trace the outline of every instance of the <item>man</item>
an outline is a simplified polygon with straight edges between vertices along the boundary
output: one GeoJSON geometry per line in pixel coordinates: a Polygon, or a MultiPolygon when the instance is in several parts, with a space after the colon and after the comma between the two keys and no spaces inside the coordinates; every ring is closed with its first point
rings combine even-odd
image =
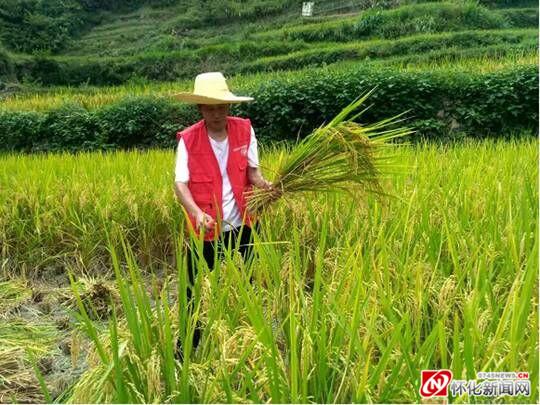
{"type": "MultiPolygon", "coordinates": [[[[230,104],[251,101],[253,98],[236,96],[229,91],[224,77],[220,72],[202,73],[196,77],[193,93],[177,93],[176,98],[186,102],[197,104],[203,119],[177,134],[178,142],[175,173],[175,193],[188,214],[188,225],[197,235],[204,234],[203,257],[211,270],[214,266],[215,250],[220,248],[224,242],[239,250],[244,260],[251,260],[252,251],[251,247],[253,219],[246,210],[246,197],[244,193],[253,186],[270,189],[271,185],[262,175],[259,166],[257,148],[257,142],[250,120],[228,116],[230,104]]],[[[192,249],[187,250],[187,262],[190,285],[187,292],[189,301],[191,297],[191,290],[196,274],[197,264],[192,249]]],[[[200,331],[196,329],[194,339],[194,348],[199,343],[200,331]]]]}

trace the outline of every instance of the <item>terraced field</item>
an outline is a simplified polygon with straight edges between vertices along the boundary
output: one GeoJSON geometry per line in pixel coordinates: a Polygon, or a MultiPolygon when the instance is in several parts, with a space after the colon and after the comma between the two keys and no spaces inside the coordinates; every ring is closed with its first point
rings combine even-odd
{"type": "Polygon", "coordinates": [[[430,2],[400,6],[393,9],[361,10],[351,13],[302,19],[295,8],[286,9],[274,15],[260,18],[253,17],[225,19],[218,24],[203,22],[195,10],[191,21],[179,5],[163,9],[143,8],[129,14],[103,13],[103,22],[79,38],[74,39],[61,54],[38,58],[14,55],[19,71],[45,84],[64,85],[95,84],[99,85],[116,84],[140,78],[161,82],[192,78],[198,71],[220,70],[229,75],[272,70],[293,70],[337,63],[345,60],[360,63],[377,60],[390,64],[397,58],[412,64],[449,57],[463,51],[462,57],[477,58],[485,56],[495,60],[507,54],[524,52],[531,56],[537,55],[538,41],[537,34],[538,7],[530,7],[490,9],[474,3],[452,2],[430,2]]]}

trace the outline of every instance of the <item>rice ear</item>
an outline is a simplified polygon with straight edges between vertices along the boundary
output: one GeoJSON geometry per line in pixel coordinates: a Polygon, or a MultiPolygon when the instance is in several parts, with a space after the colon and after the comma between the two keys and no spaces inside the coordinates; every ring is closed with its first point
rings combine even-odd
{"type": "Polygon", "coordinates": [[[337,115],[333,119],[327,126],[332,127],[345,120],[349,114],[360,106],[375,90],[379,86],[375,86],[374,88],[361,95],[347,106],[337,115]]]}

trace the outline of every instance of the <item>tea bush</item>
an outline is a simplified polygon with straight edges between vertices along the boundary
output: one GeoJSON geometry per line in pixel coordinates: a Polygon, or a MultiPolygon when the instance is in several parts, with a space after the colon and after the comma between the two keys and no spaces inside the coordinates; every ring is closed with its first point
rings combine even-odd
{"type": "MultiPolygon", "coordinates": [[[[360,122],[374,122],[409,110],[406,123],[419,130],[414,139],[446,139],[464,136],[481,137],[497,137],[514,130],[538,131],[538,66],[524,66],[490,73],[476,74],[460,72],[404,72],[389,68],[357,67],[340,71],[324,70],[268,80],[263,77],[249,85],[239,89],[239,93],[252,95],[256,102],[233,106],[232,113],[250,118],[259,137],[263,142],[289,140],[304,136],[336,114],[360,94],[377,86],[369,101],[374,105],[359,118],[360,122]]],[[[175,132],[200,120],[195,108],[165,98],[149,97],[126,98],[127,99],[90,111],[79,105],[67,105],[51,111],[38,113],[4,111],[0,113],[0,148],[7,151],[70,150],[163,147],[173,147],[175,143],[175,132]]]]}

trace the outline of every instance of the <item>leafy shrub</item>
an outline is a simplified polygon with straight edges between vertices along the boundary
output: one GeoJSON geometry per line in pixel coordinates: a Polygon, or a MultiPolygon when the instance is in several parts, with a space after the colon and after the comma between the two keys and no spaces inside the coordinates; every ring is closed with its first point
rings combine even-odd
{"type": "Polygon", "coordinates": [[[89,150],[98,148],[101,144],[96,116],[79,105],[75,104],[66,104],[60,108],[50,111],[41,122],[39,134],[39,138],[32,148],[37,151],[41,150],[54,151],[65,150],[70,151],[89,150]]]}
{"type": "Polygon", "coordinates": [[[97,118],[100,123],[100,130],[103,135],[103,142],[114,147],[126,148],[135,147],[168,146],[172,146],[175,139],[174,135],[179,128],[191,125],[190,120],[197,121],[196,117],[184,106],[161,99],[151,98],[129,98],[118,103],[105,107],[96,113],[97,118]]]}
{"type": "Polygon", "coordinates": [[[527,8],[525,9],[510,9],[502,11],[501,10],[501,14],[507,22],[507,24],[517,28],[533,27],[537,25],[539,17],[539,8],[527,8]]]}
{"type": "Polygon", "coordinates": [[[39,131],[42,121],[46,116],[35,112],[12,112],[0,111],[0,149],[4,151],[15,151],[28,152],[32,151],[34,144],[38,142],[39,138],[39,131]]]}
{"type": "Polygon", "coordinates": [[[3,78],[8,78],[12,76],[13,74],[13,63],[12,59],[6,50],[4,49],[0,46],[0,79],[3,78]]]}
{"type": "Polygon", "coordinates": [[[315,128],[331,118],[359,94],[377,86],[377,90],[369,99],[374,106],[360,117],[366,122],[374,122],[410,109],[409,123],[414,126],[417,121],[436,120],[444,124],[445,131],[432,132],[428,130],[419,131],[418,137],[430,138],[445,137],[449,132],[459,130],[473,136],[497,136],[511,128],[528,128],[538,132],[538,94],[537,67],[533,66],[486,74],[430,73],[397,72],[389,69],[356,68],[346,72],[307,73],[295,79],[267,81],[252,92],[256,102],[238,106],[235,111],[240,114],[251,117],[258,128],[258,133],[266,139],[279,140],[285,137],[293,138],[306,135],[315,128]]]}
{"type": "Polygon", "coordinates": [[[73,35],[81,30],[85,25],[82,8],[76,0],[51,0],[47,1],[31,0],[0,0],[0,36],[5,45],[9,48],[20,52],[51,51],[57,51],[65,47],[73,35]]]}
{"type": "MultiPolygon", "coordinates": [[[[272,80],[264,78],[238,89],[238,94],[249,94],[255,98],[254,102],[233,106],[232,114],[250,117],[259,139],[264,142],[290,140],[305,136],[315,128],[328,121],[359,95],[377,86],[369,101],[373,106],[359,118],[359,122],[375,122],[408,111],[406,124],[419,130],[413,139],[455,139],[466,135],[476,137],[504,137],[509,133],[524,129],[538,132],[538,67],[530,66],[484,74],[445,72],[402,72],[386,68],[358,67],[343,71],[309,71],[272,80]]],[[[71,150],[162,147],[174,147],[176,131],[197,122],[200,118],[195,108],[162,98],[141,97],[127,99],[90,112],[77,105],[70,105],[45,113],[0,112],[0,149],[5,150],[35,151],[40,150],[71,150]]]]}
{"type": "Polygon", "coordinates": [[[538,2],[535,0],[479,0],[480,4],[490,7],[531,7],[538,6],[538,2]]]}

